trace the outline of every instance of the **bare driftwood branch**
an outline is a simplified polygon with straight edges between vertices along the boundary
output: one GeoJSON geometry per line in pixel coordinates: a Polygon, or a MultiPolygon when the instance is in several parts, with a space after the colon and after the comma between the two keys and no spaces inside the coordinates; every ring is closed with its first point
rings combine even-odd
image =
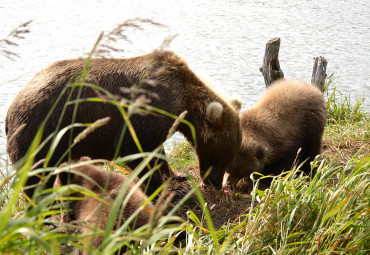
{"type": "Polygon", "coordinates": [[[280,38],[273,38],[275,39],[271,39],[266,45],[266,48],[262,66],[260,69],[264,77],[265,83],[267,88],[274,81],[279,79],[284,78],[284,76],[283,72],[280,68],[278,57],[280,45],[280,38]]]}
{"type": "Polygon", "coordinates": [[[325,80],[327,76],[326,71],[327,65],[327,61],[324,57],[320,56],[321,57],[315,57],[314,60],[313,70],[311,79],[311,83],[314,84],[322,90],[323,89],[325,80]]]}

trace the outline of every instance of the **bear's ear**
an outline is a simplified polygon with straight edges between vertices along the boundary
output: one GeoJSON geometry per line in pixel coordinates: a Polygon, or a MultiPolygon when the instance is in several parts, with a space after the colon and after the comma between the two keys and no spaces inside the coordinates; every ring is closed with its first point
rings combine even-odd
{"type": "Polygon", "coordinates": [[[224,109],[221,103],[217,102],[211,102],[208,106],[206,110],[206,117],[211,123],[215,123],[219,121],[220,120],[224,109]]]}
{"type": "Polygon", "coordinates": [[[230,101],[231,106],[236,110],[234,111],[240,112],[242,104],[242,103],[241,101],[237,99],[234,99],[230,101]]]}

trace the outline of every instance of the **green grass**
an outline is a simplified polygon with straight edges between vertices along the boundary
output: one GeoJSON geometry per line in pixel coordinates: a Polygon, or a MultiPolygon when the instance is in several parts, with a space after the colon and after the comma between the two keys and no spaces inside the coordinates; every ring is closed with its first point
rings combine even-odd
{"type": "MultiPolygon", "coordinates": [[[[185,140],[184,141],[175,143],[172,146],[171,152],[167,155],[170,157],[181,165],[185,166],[195,164],[197,163],[197,156],[195,151],[191,144],[185,140]]],[[[177,166],[174,164],[170,164],[171,168],[175,168],[177,166]]]]}
{"type": "Polygon", "coordinates": [[[326,104],[328,119],[328,124],[348,122],[359,122],[361,123],[369,118],[369,113],[364,113],[363,108],[365,99],[364,97],[351,102],[351,98],[350,95],[346,95],[337,90],[337,87],[332,87],[332,82],[334,78],[332,73],[327,79],[324,87],[323,92],[326,98],[326,104]]]}
{"type": "Polygon", "coordinates": [[[369,157],[370,153],[370,114],[364,111],[364,102],[365,98],[356,99],[354,103],[351,103],[350,96],[344,95],[332,86],[333,74],[327,80],[324,90],[328,115],[328,119],[326,128],[324,132],[323,143],[323,149],[322,154],[333,157],[335,155],[337,158],[337,164],[346,164],[351,159],[353,155],[357,154],[357,158],[369,157]]]}
{"type": "MultiPolygon", "coordinates": [[[[242,215],[236,223],[223,225],[217,233],[221,254],[328,254],[332,251],[336,254],[367,254],[370,248],[368,244],[369,234],[369,174],[370,162],[367,158],[358,161],[353,159],[343,168],[336,167],[335,162],[316,161],[319,166],[318,172],[311,183],[304,175],[295,176],[296,170],[292,170],[285,175],[276,178],[269,190],[265,191],[258,190],[257,182],[251,194],[254,207],[250,208],[249,213],[242,215]],[[334,177],[337,181],[333,182],[334,177]]],[[[201,254],[205,254],[210,248],[215,252],[210,239],[210,235],[201,228],[193,229],[194,249],[201,254]]],[[[202,225],[198,219],[192,221],[197,225],[202,225]]]]}

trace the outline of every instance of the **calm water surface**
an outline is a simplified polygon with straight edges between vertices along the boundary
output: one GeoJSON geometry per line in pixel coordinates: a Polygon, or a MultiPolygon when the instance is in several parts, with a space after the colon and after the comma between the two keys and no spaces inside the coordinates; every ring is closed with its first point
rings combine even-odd
{"type": "Polygon", "coordinates": [[[202,0],[168,1],[161,0],[109,1],[99,0],[27,1],[14,0],[0,2],[0,38],[4,38],[14,28],[25,21],[33,20],[30,26],[31,33],[27,34],[25,40],[18,40],[19,48],[9,48],[21,56],[12,62],[0,54],[0,125],[0,155],[5,156],[4,121],[8,107],[22,86],[26,84],[34,74],[47,65],[58,60],[85,56],[91,49],[101,31],[108,31],[128,19],[137,17],[148,18],[166,25],[167,27],[144,26],[142,31],[126,30],[132,44],[121,40],[117,46],[126,51],[113,55],[117,57],[130,57],[146,53],[158,47],[167,36],[178,34],[169,47],[187,60],[189,64],[196,72],[207,76],[218,90],[223,91],[231,97],[239,97],[243,102],[243,108],[251,106],[265,88],[263,78],[259,70],[267,41],[275,37],[281,37],[280,64],[286,78],[296,78],[310,81],[314,56],[325,56],[328,61],[328,74],[334,73],[334,83],[342,93],[351,94],[351,98],[367,97],[366,106],[369,110],[370,86],[370,1],[341,0],[301,1],[269,0],[263,1],[239,0],[208,1],[202,0]]]}

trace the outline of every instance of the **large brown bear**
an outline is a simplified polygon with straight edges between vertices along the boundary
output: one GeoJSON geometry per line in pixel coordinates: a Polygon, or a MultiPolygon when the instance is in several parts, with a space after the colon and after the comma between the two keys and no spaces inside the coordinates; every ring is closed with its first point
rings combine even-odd
{"type": "MultiPolygon", "coordinates": [[[[60,101],[55,107],[45,126],[42,139],[43,141],[56,130],[60,130],[72,123],[91,123],[106,117],[110,117],[108,124],[98,128],[84,139],[74,145],[70,153],[72,159],[79,159],[82,155],[95,159],[100,158],[110,160],[117,156],[123,156],[137,153],[138,150],[118,108],[112,104],[92,101],[75,104],[66,104],[67,100],[79,98],[96,98],[98,93],[89,86],[71,88],[68,84],[81,81],[82,76],[86,77],[85,83],[96,84],[116,97],[129,99],[133,96],[142,99],[142,94],[152,101],[150,105],[177,116],[187,110],[186,120],[193,124],[196,132],[196,149],[199,160],[201,176],[204,176],[208,169],[212,167],[212,172],[205,181],[221,188],[224,173],[231,163],[239,147],[241,139],[239,115],[236,110],[193,73],[184,60],[171,51],[155,51],[146,55],[126,59],[92,58],[89,63],[88,74],[82,72],[88,60],[84,59],[63,60],[52,64],[36,74],[33,78],[19,93],[9,108],[5,122],[7,138],[7,151],[12,163],[18,162],[26,153],[39,127],[59,97],[60,101]],[[126,130],[118,155],[114,154],[123,129],[126,130]],[[68,87],[64,95],[63,90],[68,87]]],[[[144,152],[152,151],[164,142],[175,119],[153,112],[145,115],[133,114],[130,119],[144,152]]],[[[69,144],[84,128],[75,126],[72,131],[67,131],[54,150],[48,166],[53,166],[67,159],[69,144]]],[[[162,176],[157,170],[153,175],[149,187],[150,193],[162,184],[162,176]]],[[[177,128],[189,141],[193,142],[191,129],[184,123],[177,128]]],[[[50,146],[50,141],[36,155],[35,162],[45,158],[50,146]]],[[[171,172],[166,161],[159,160],[162,165],[160,170],[169,177],[171,172]]],[[[27,185],[39,183],[39,177],[32,176],[27,180],[27,185]]],[[[127,163],[133,170],[142,160],[135,160],[127,163]]],[[[26,194],[33,195],[34,188],[26,190],[26,194]]],[[[48,185],[49,188],[53,182],[52,176],[48,185]]],[[[103,98],[107,98],[105,92],[101,92],[103,98]]]]}
{"type": "MultiPolygon", "coordinates": [[[[279,174],[284,170],[290,170],[295,159],[300,163],[307,160],[301,168],[307,175],[311,172],[310,162],[314,157],[320,153],[321,141],[322,136],[326,122],[326,108],[322,93],[316,86],[301,81],[281,79],[272,84],[253,107],[241,113],[240,117],[242,132],[242,142],[240,150],[231,168],[227,170],[223,184],[233,186],[241,179],[245,177],[249,177],[252,172],[259,172],[265,175],[273,174],[275,175],[279,174]]],[[[268,185],[269,181],[265,179],[263,184],[268,185]]]]}
{"type": "MultiPolygon", "coordinates": [[[[54,189],[68,184],[80,186],[93,192],[93,196],[89,196],[79,192],[70,194],[71,200],[64,200],[63,210],[69,209],[67,214],[70,223],[75,223],[83,234],[93,233],[95,228],[105,231],[112,206],[127,178],[120,174],[103,170],[96,166],[88,164],[89,158],[83,157],[80,162],[73,162],[78,163],[86,162],[86,164],[78,165],[71,165],[71,170],[66,169],[65,172],[58,173],[54,185],[54,189]]],[[[147,201],[148,197],[138,188],[134,187],[135,183],[131,182],[122,200],[122,205],[129,192],[133,192],[124,206],[122,215],[116,219],[115,229],[121,225],[147,201]]],[[[136,218],[130,224],[131,228],[138,228],[148,223],[154,210],[154,205],[148,201],[144,208],[140,210],[136,218]]],[[[86,240],[86,243],[89,243],[93,249],[99,248],[103,239],[103,234],[86,240]]],[[[60,167],[68,167],[67,162],[60,167]]]]}

